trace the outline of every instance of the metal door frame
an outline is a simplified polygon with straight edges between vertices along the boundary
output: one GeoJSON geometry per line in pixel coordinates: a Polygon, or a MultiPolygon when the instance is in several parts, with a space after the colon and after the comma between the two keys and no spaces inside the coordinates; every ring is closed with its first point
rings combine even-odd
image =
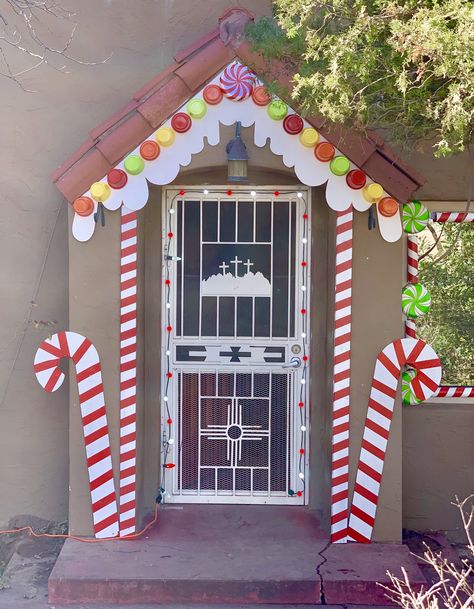
{"type": "MultiPolygon", "coordinates": [[[[283,495],[271,496],[267,494],[249,496],[229,495],[210,495],[201,490],[198,494],[188,491],[175,492],[178,487],[177,474],[178,468],[171,469],[167,474],[167,490],[164,500],[169,503],[256,504],[307,505],[309,501],[309,483],[310,420],[309,411],[310,375],[306,374],[307,381],[304,388],[306,438],[304,460],[305,491],[302,497],[283,495]]],[[[278,205],[278,198],[274,196],[276,186],[232,186],[232,195],[226,195],[229,185],[197,186],[182,185],[163,189],[162,200],[162,277],[165,271],[165,255],[176,255],[175,251],[167,251],[166,248],[170,205],[182,189],[187,193],[182,198],[205,201],[226,200],[237,201],[242,200],[273,201],[278,205]],[[256,191],[256,197],[250,194],[251,189],[256,191]]],[[[172,421],[178,421],[178,385],[176,381],[178,372],[210,372],[214,371],[241,372],[284,372],[288,370],[276,365],[272,367],[241,363],[238,367],[223,363],[219,367],[214,364],[193,365],[172,364],[171,368],[174,372],[172,392],[168,397],[172,421]]],[[[306,310],[310,312],[311,279],[309,270],[311,266],[311,189],[301,185],[278,186],[280,200],[294,200],[298,202],[297,192],[305,193],[307,219],[307,243],[305,257],[308,270],[306,278],[306,310]]],[[[299,460],[296,454],[299,447],[300,413],[297,406],[301,379],[303,375],[303,367],[289,372],[293,377],[292,388],[293,394],[292,413],[291,454],[295,455],[290,465],[290,484],[298,485],[299,460]]],[[[302,316],[297,313],[301,307],[297,296],[295,302],[295,338],[287,340],[289,347],[294,343],[305,343],[308,354],[311,340],[311,326],[309,314],[306,321],[306,338],[301,339],[302,327],[302,316]]],[[[171,290],[170,301],[171,307],[170,312],[166,307],[166,290],[162,289],[161,310],[162,327],[166,326],[167,313],[171,312],[171,326],[176,328],[176,289],[171,290]]],[[[205,337],[206,342],[229,343],[236,340],[240,342],[267,343],[280,339],[273,337],[260,339],[249,337],[239,339],[233,338],[205,337]]],[[[301,294],[302,277],[299,270],[303,255],[296,246],[295,257],[295,294],[301,294]]],[[[162,331],[161,351],[161,370],[163,379],[167,369],[168,345],[168,332],[162,331]]],[[[296,245],[302,242],[303,221],[297,207],[296,236],[296,245]]],[[[166,408],[161,407],[161,440],[166,441],[166,408]]],[[[172,462],[178,463],[180,450],[177,442],[169,446],[172,462]]],[[[176,266],[171,263],[169,271],[172,286],[175,285],[176,266]]],[[[186,339],[186,344],[202,343],[203,337],[186,339]]],[[[291,354],[291,348],[288,348],[288,362],[291,354]]]]}

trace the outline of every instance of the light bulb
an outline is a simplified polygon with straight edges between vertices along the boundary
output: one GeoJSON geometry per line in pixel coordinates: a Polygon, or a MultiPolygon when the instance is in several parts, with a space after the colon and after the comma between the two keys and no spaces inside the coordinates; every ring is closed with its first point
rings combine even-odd
{"type": "Polygon", "coordinates": [[[304,332],[301,333],[301,338],[304,338],[302,339],[306,338],[306,333],[304,332]]]}
{"type": "Polygon", "coordinates": [[[168,444],[170,444],[170,445],[174,444],[174,440],[173,438],[169,438],[168,440],[168,444]]]}
{"type": "Polygon", "coordinates": [[[301,380],[301,384],[304,384],[302,385],[306,384],[306,381],[303,377],[301,380]]]}
{"type": "Polygon", "coordinates": [[[166,350],[165,354],[167,355],[165,356],[170,356],[171,354],[170,350],[166,350]]]}
{"type": "Polygon", "coordinates": [[[166,308],[169,309],[171,308],[171,304],[170,303],[166,303],[166,308]]]}
{"type": "Polygon", "coordinates": [[[170,214],[174,214],[175,212],[176,211],[172,208],[170,208],[169,212],[170,214]]]}
{"type": "Polygon", "coordinates": [[[297,195],[298,198],[302,198],[303,196],[302,192],[298,192],[297,195]]]}
{"type": "Polygon", "coordinates": [[[250,192],[251,196],[255,197],[256,195],[256,191],[253,190],[250,192]]]}
{"type": "Polygon", "coordinates": [[[299,478],[303,480],[304,478],[304,474],[303,472],[299,472],[299,478]]]}
{"type": "Polygon", "coordinates": [[[300,428],[301,431],[304,432],[305,432],[307,428],[305,427],[307,426],[302,425],[300,428]]]}
{"type": "Polygon", "coordinates": [[[168,396],[164,396],[163,399],[166,403],[168,400],[168,396]]]}
{"type": "Polygon", "coordinates": [[[203,194],[208,195],[206,194],[210,194],[209,193],[208,189],[204,189],[203,194]]]}
{"type": "Polygon", "coordinates": [[[302,291],[306,291],[306,286],[304,285],[302,285],[301,288],[302,291]]]}
{"type": "Polygon", "coordinates": [[[305,244],[307,243],[307,238],[303,237],[302,239],[302,243],[305,244]]]}

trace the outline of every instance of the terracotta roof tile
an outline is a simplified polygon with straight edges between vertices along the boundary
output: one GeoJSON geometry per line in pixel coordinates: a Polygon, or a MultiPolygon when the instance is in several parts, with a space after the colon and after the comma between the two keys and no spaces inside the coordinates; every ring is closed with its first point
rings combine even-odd
{"type": "Polygon", "coordinates": [[[94,141],[89,137],[80,147],[59,166],[50,176],[53,182],[57,182],[58,179],[66,172],[85,154],[94,146],[94,141]]]}
{"type": "Polygon", "coordinates": [[[189,60],[176,70],[175,74],[181,78],[191,91],[197,90],[200,86],[231,61],[236,56],[231,47],[227,46],[218,38],[217,38],[189,60]]]}
{"type": "MultiPolygon", "coordinates": [[[[264,79],[275,81],[287,92],[291,87],[295,66],[280,60],[267,61],[259,54],[253,51],[249,42],[243,39],[246,24],[254,17],[244,9],[233,7],[224,13],[219,20],[219,29],[214,29],[195,43],[176,54],[174,62],[135,93],[130,102],[90,132],[90,137],[52,176],[62,193],[71,201],[88,189],[93,182],[103,177],[113,165],[133,149],[224,66],[236,56],[264,79]]],[[[380,182],[391,195],[401,201],[407,200],[425,179],[401,161],[377,133],[369,133],[366,137],[340,126],[330,125],[320,117],[312,116],[306,119],[373,179],[380,182]]]]}
{"type": "Polygon", "coordinates": [[[89,189],[92,183],[102,178],[113,166],[105,158],[97,148],[93,148],[80,158],[71,169],[68,170],[56,183],[57,187],[68,200],[72,202],[79,196],[89,189]]]}
{"type": "Polygon", "coordinates": [[[135,111],[128,118],[98,142],[97,147],[107,160],[113,165],[119,161],[137,145],[137,140],[141,141],[147,138],[153,130],[153,128],[148,121],[144,119],[142,115],[135,111]]]}
{"type": "Polygon", "coordinates": [[[176,62],[182,62],[197,51],[212,41],[219,37],[219,28],[216,28],[207,34],[194,43],[188,47],[178,52],[174,57],[176,62]]]}
{"type": "Polygon", "coordinates": [[[178,62],[173,62],[172,64],[162,71],[155,77],[134,93],[133,99],[137,101],[142,101],[146,97],[163,82],[171,77],[176,69],[182,64],[178,62]]]}
{"type": "Polygon", "coordinates": [[[192,92],[179,77],[175,76],[154,93],[144,102],[137,107],[138,111],[153,127],[157,127],[171,114],[192,95],[192,92]]]}

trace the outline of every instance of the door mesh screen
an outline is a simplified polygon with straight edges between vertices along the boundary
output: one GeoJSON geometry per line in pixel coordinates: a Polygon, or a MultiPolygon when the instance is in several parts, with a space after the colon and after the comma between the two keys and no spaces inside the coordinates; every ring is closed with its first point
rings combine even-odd
{"type": "Polygon", "coordinates": [[[289,439],[291,435],[289,409],[291,390],[291,377],[288,373],[188,372],[179,372],[180,389],[179,408],[181,427],[179,441],[180,458],[178,468],[179,492],[186,494],[221,495],[286,495],[288,486],[289,462],[289,439]]]}

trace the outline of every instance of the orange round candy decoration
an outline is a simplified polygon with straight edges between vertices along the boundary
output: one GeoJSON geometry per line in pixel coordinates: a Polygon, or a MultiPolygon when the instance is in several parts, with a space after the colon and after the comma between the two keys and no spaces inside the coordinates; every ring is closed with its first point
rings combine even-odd
{"type": "Polygon", "coordinates": [[[114,169],[110,170],[107,176],[107,181],[110,187],[114,189],[121,189],[127,184],[128,178],[127,174],[123,170],[114,168],[114,169]]]}
{"type": "Polygon", "coordinates": [[[178,133],[185,133],[190,129],[192,125],[192,121],[191,117],[187,114],[183,112],[179,112],[172,117],[171,124],[172,128],[178,133]]]}
{"type": "Polygon", "coordinates": [[[396,200],[390,197],[383,197],[378,203],[378,210],[381,215],[385,217],[391,217],[395,215],[398,211],[398,204],[396,200]]]}
{"type": "Polygon", "coordinates": [[[331,143],[327,142],[321,142],[317,144],[314,150],[314,154],[318,160],[324,162],[328,162],[332,160],[335,154],[335,148],[331,143]]]}
{"type": "Polygon", "coordinates": [[[92,214],[94,210],[94,202],[90,197],[84,196],[76,199],[73,204],[73,207],[77,215],[82,217],[86,217],[92,214]]]}
{"type": "Polygon", "coordinates": [[[253,88],[252,94],[252,98],[255,104],[259,106],[265,106],[269,104],[271,100],[271,97],[263,85],[260,85],[253,88]]]}
{"type": "Polygon", "coordinates": [[[206,102],[210,105],[217,105],[222,101],[223,97],[223,93],[221,89],[218,85],[214,84],[210,84],[205,87],[203,91],[203,97],[206,102]]]}
{"type": "Polygon", "coordinates": [[[141,144],[140,149],[140,154],[143,159],[147,161],[151,161],[156,159],[160,154],[160,148],[158,143],[152,140],[146,140],[141,144]]]}

